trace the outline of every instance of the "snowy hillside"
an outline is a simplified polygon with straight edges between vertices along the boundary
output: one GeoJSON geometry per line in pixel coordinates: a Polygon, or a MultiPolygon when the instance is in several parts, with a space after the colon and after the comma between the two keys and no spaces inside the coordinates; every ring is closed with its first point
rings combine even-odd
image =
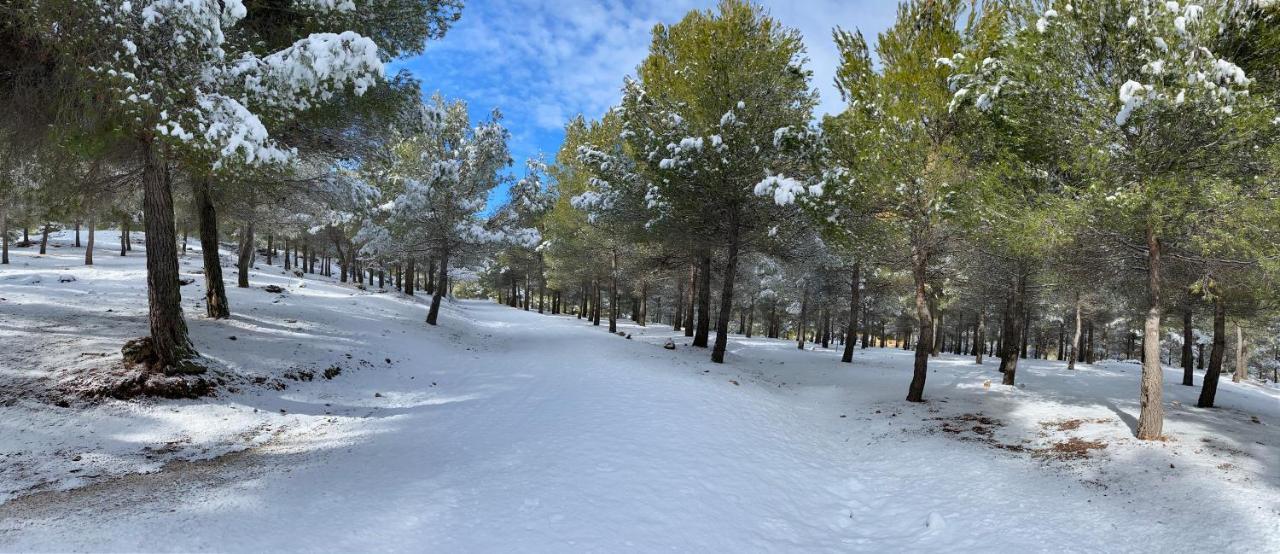
{"type": "MultiPolygon", "coordinates": [[[[1060,362],[1028,361],[1017,389],[1001,386],[993,363],[976,367],[970,358],[943,355],[930,365],[928,403],[903,403],[912,353],[893,349],[859,349],[852,365],[839,363],[838,351],[800,350],[786,340],[731,338],[727,364],[713,364],[665,326],[622,325],[623,338],[570,316],[541,315],[482,301],[450,302],[438,327],[426,327],[424,299],[356,288],[315,276],[299,279],[259,262],[248,289],[228,288],[235,316],[216,322],[202,318],[202,279],[183,287],[183,303],[194,340],[225,381],[214,398],[176,401],[87,401],[69,393],[77,377],[118,364],[121,343],[146,331],[141,244],[128,257],[111,256],[113,234],[103,231],[96,266],[80,266],[84,253],[60,233],[45,257],[20,248],[0,274],[0,378],[6,385],[0,423],[0,551],[386,551],[407,552],[900,551],[1259,552],[1280,550],[1280,389],[1222,382],[1217,410],[1194,409],[1196,389],[1179,386],[1171,368],[1167,380],[1167,442],[1132,439],[1139,365],[1109,361],[1068,372],[1060,362]],[[673,336],[677,349],[661,348],[673,336]]],[[[197,253],[181,258],[184,277],[200,266],[197,253]]]]}

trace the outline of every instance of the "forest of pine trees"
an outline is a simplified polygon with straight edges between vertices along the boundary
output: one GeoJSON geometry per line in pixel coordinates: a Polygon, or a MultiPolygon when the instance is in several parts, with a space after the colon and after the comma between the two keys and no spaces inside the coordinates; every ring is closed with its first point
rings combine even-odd
{"type": "Polygon", "coordinates": [[[197,241],[204,251],[205,316],[223,319],[237,312],[224,287],[251,287],[249,269],[260,259],[300,275],[323,273],[360,287],[431,296],[425,324],[435,325],[446,296],[486,297],[520,310],[573,315],[615,333],[621,320],[673,326],[717,363],[726,361],[729,334],[791,339],[799,348],[838,347],[856,372],[861,348],[914,350],[914,374],[901,385],[907,402],[927,400],[931,358],[943,353],[971,356],[1006,385],[1017,386],[1020,359],[1068,360],[1071,368],[1105,359],[1141,361],[1139,439],[1161,438],[1165,386],[1200,387],[1199,406],[1212,407],[1220,378],[1280,380],[1280,4],[1267,0],[1076,0],[904,0],[893,25],[874,39],[835,27],[842,112],[821,117],[801,35],[752,2],[728,0],[653,30],[647,56],[637,68],[618,67],[620,102],[606,113],[568,120],[560,151],[518,163],[510,158],[510,132],[499,109],[477,122],[463,101],[420,93],[424,83],[382,67],[443,37],[461,14],[461,1],[13,0],[0,4],[0,233],[7,265],[11,248],[42,248],[51,230],[76,229],[93,256],[131,256],[129,232],[145,233],[149,337],[124,347],[134,361],[164,375],[201,374],[200,345],[189,339],[178,279],[178,256],[197,241]],[[120,229],[120,252],[93,251],[96,229],[120,229]],[[219,262],[218,243],[237,245],[235,286],[219,262]],[[1181,383],[1163,383],[1162,364],[1185,369],[1181,383]],[[489,205],[492,192],[506,191],[506,203],[489,205]]]}

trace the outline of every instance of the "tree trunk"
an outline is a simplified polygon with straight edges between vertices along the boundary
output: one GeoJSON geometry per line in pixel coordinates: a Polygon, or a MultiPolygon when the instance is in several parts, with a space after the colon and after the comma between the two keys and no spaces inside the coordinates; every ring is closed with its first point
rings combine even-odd
{"type": "Polygon", "coordinates": [[[978,310],[977,328],[975,332],[974,345],[975,364],[982,365],[985,352],[986,334],[986,325],[985,308],[978,310]]]}
{"type": "Polygon", "coordinates": [[[50,229],[50,224],[46,221],[42,227],[42,234],[39,252],[40,255],[44,255],[47,254],[47,248],[48,240],[50,229]]]}
{"type": "Polygon", "coordinates": [[[929,261],[928,251],[921,245],[913,248],[913,279],[915,287],[915,304],[919,326],[919,335],[915,349],[913,375],[906,400],[910,402],[924,402],[923,394],[927,377],[929,357],[933,349],[933,322],[927,292],[927,273],[929,261]]]}
{"type": "Polygon", "coordinates": [[[1016,384],[1016,374],[1018,361],[1020,356],[1025,357],[1028,331],[1025,326],[1025,292],[1027,277],[1024,273],[1020,271],[1009,298],[1005,326],[1004,349],[1002,356],[1000,370],[1003,374],[1002,384],[1011,386],[1016,384]]]}
{"type": "Polygon", "coordinates": [[[160,151],[160,145],[147,140],[144,144],[143,174],[146,256],[149,324],[156,367],[169,371],[178,362],[196,354],[188,338],[188,331],[182,314],[173,204],[168,169],[160,151]]]}
{"type": "MultiPolygon", "coordinates": [[[[87,238],[85,254],[85,265],[93,265],[93,254],[95,239],[95,233],[96,219],[94,215],[90,214],[87,223],[88,228],[87,231],[87,238]]],[[[7,244],[7,234],[6,236],[6,246],[7,244]]]]}
{"type": "Polygon", "coordinates": [[[121,226],[120,235],[120,256],[123,257],[127,256],[128,246],[128,235],[127,228],[128,226],[127,221],[123,221],[121,226]]]}
{"type": "MultiPolygon", "coordinates": [[[[81,241],[81,223],[77,221],[74,225],[75,233],[75,244],[74,244],[77,248],[82,246],[81,241]]],[[[184,239],[185,237],[185,231],[184,233],[184,239]]],[[[185,245],[184,250],[185,252],[185,245]]]]}
{"type": "Polygon", "coordinates": [[[447,291],[447,283],[448,275],[447,271],[450,251],[448,245],[445,245],[441,251],[439,263],[438,278],[433,294],[431,304],[427,318],[426,323],[430,325],[437,325],[439,309],[443,298],[447,291]]]}
{"type": "Polygon", "coordinates": [[[857,341],[858,325],[858,313],[861,302],[860,295],[860,261],[855,261],[853,266],[851,275],[850,302],[850,313],[847,326],[844,348],[841,361],[845,363],[851,363],[853,359],[854,348],[857,341]]]}
{"type": "MultiPolygon", "coordinates": [[[[249,271],[254,253],[254,223],[248,222],[243,225],[241,229],[238,262],[238,279],[237,284],[238,288],[249,288],[249,271]]],[[[343,266],[344,274],[343,282],[346,282],[345,275],[346,266],[343,266]]]]}
{"type": "MultiPolygon", "coordinates": [[[[8,231],[7,208],[0,205],[0,246],[0,264],[10,264],[9,253],[9,242],[8,231]]],[[[87,254],[91,258],[91,254],[87,254]]]]}
{"type": "Polygon", "coordinates": [[[1237,334],[1236,357],[1236,369],[1232,377],[1233,382],[1238,383],[1247,380],[1248,375],[1247,372],[1248,365],[1247,360],[1247,346],[1244,335],[1244,330],[1242,325],[1238,323],[1235,325],[1237,334]]]}
{"type": "Polygon", "coordinates": [[[797,348],[803,350],[806,337],[806,330],[808,315],[808,299],[809,297],[807,280],[803,289],[801,307],[797,324],[797,348]]]}
{"type": "Polygon", "coordinates": [[[196,210],[199,216],[199,237],[202,249],[206,295],[206,313],[209,318],[217,319],[230,317],[229,306],[226,294],[219,254],[216,211],[212,201],[209,180],[200,178],[195,187],[196,210]]]}
{"type": "Polygon", "coordinates": [[[1161,245],[1153,227],[1148,227],[1147,232],[1148,260],[1148,281],[1149,305],[1144,326],[1142,369],[1140,385],[1140,411],[1137,427],[1136,437],[1141,440],[1153,440],[1162,437],[1163,413],[1162,396],[1163,374],[1160,355],[1161,291],[1160,287],[1161,265],[1161,245]]]}
{"type": "Polygon", "coordinates": [[[698,309],[697,320],[697,326],[692,345],[698,347],[708,347],[710,329],[710,320],[711,257],[710,252],[705,252],[700,256],[699,263],[698,309]]]}
{"type": "Polygon", "coordinates": [[[1068,358],[1068,369],[1074,371],[1076,363],[1079,358],[1079,350],[1081,346],[1083,325],[1082,324],[1082,305],[1080,293],[1076,291],[1074,306],[1074,331],[1068,358]]]}
{"type": "Polygon", "coordinates": [[[684,335],[687,337],[693,337],[695,332],[695,323],[697,292],[697,264],[691,264],[690,269],[688,292],[689,293],[688,302],[685,313],[684,326],[684,335]]]}
{"type": "MultiPolygon", "coordinates": [[[[612,248],[611,253],[610,292],[610,300],[609,333],[617,333],[617,323],[619,312],[619,304],[617,280],[618,276],[617,248],[612,248]]],[[[526,292],[525,310],[528,310],[528,296],[526,292]]],[[[528,278],[526,273],[526,291],[528,290],[528,278]]]]}
{"type": "Polygon", "coordinates": [[[414,257],[410,255],[406,263],[406,267],[404,277],[404,286],[403,293],[409,296],[413,296],[414,292],[416,277],[416,262],[414,257]]]}
{"type": "Polygon", "coordinates": [[[1190,300],[1189,298],[1187,304],[1184,308],[1183,315],[1183,343],[1181,355],[1181,363],[1184,370],[1182,385],[1187,386],[1194,386],[1194,352],[1193,345],[1195,341],[1193,326],[1193,315],[1190,300]]]}
{"type": "Polygon", "coordinates": [[[739,252],[739,231],[737,225],[737,218],[736,214],[732,216],[730,230],[730,237],[723,277],[722,294],[716,328],[717,334],[713,348],[711,360],[715,363],[723,363],[726,351],[735,281],[739,252]]]}
{"type": "Polygon", "coordinates": [[[1197,406],[1203,408],[1210,408],[1214,407],[1215,398],[1224,358],[1226,346],[1225,304],[1218,295],[1214,293],[1213,304],[1214,311],[1212,347],[1209,364],[1204,377],[1201,391],[1198,399],[1197,406]]]}
{"type": "Polygon", "coordinates": [[[593,326],[600,326],[603,295],[602,289],[598,277],[594,282],[593,287],[594,291],[593,306],[593,312],[592,316],[593,326]]]}

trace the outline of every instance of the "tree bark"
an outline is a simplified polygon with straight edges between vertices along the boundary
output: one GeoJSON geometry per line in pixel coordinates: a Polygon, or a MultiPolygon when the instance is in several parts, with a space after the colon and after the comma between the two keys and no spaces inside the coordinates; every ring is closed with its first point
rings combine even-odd
{"type": "Polygon", "coordinates": [[[1147,232],[1148,260],[1148,282],[1149,304],[1144,326],[1142,369],[1140,385],[1140,412],[1135,436],[1141,440],[1153,440],[1162,437],[1163,413],[1162,397],[1163,373],[1160,356],[1161,290],[1160,284],[1161,268],[1161,245],[1153,227],[1148,227],[1147,232]]]}
{"type": "Polygon", "coordinates": [[[1247,359],[1247,346],[1242,325],[1238,323],[1235,325],[1237,334],[1236,353],[1236,369],[1232,377],[1233,382],[1238,383],[1247,380],[1247,370],[1248,366],[1247,359]]]}
{"type": "Polygon", "coordinates": [[[1194,386],[1194,352],[1193,345],[1195,341],[1193,326],[1193,314],[1189,298],[1187,304],[1184,308],[1183,315],[1183,343],[1181,355],[1181,363],[1184,371],[1182,385],[1187,386],[1194,386]]]}
{"type": "Polygon", "coordinates": [[[697,264],[691,264],[690,269],[688,289],[688,302],[685,313],[684,326],[684,335],[687,337],[693,337],[695,332],[695,327],[696,305],[698,285],[697,284],[697,264]]]}
{"type": "Polygon", "coordinates": [[[95,233],[96,219],[94,215],[90,213],[87,223],[88,228],[87,231],[87,238],[85,254],[85,265],[93,265],[93,254],[95,239],[95,233]]]}
{"type": "Polygon", "coordinates": [[[975,364],[982,365],[985,352],[986,334],[986,319],[985,308],[978,310],[977,327],[975,333],[973,350],[975,358],[975,364]]]}
{"type": "Polygon", "coordinates": [[[855,261],[851,272],[850,305],[850,313],[846,333],[844,348],[841,361],[848,364],[852,362],[858,330],[858,312],[861,304],[860,293],[860,261],[855,261]]]}
{"type": "Polygon", "coordinates": [[[1068,358],[1068,370],[1074,370],[1076,363],[1079,358],[1079,350],[1081,346],[1083,326],[1082,323],[1082,305],[1080,292],[1076,292],[1074,306],[1074,331],[1068,358]]]}
{"type": "Polygon", "coordinates": [[[404,286],[403,293],[409,296],[413,296],[414,292],[416,277],[416,266],[415,258],[410,254],[406,263],[406,267],[404,275],[404,286]]]}
{"type": "Polygon", "coordinates": [[[808,302],[809,296],[807,280],[803,289],[801,307],[797,324],[797,348],[803,351],[806,338],[808,313],[808,302]]]}
{"type": "Polygon", "coordinates": [[[50,231],[50,224],[46,221],[42,227],[42,234],[40,246],[39,250],[39,254],[43,255],[47,254],[47,249],[48,239],[50,231]]]}
{"type": "Polygon", "coordinates": [[[700,256],[699,264],[698,306],[697,325],[692,345],[698,347],[707,347],[709,342],[710,320],[711,257],[710,252],[705,252],[700,256]]]}
{"type": "Polygon", "coordinates": [[[740,238],[735,215],[731,221],[730,236],[723,278],[722,294],[716,328],[717,334],[714,344],[711,358],[714,363],[723,363],[725,355],[729,330],[729,322],[731,315],[737,265],[738,263],[740,238]]]}
{"type": "Polygon", "coordinates": [[[910,402],[924,402],[923,394],[927,377],[929,357],[933,349],[933,322],[927,292],[927,272],[929,261],[929,252],[922,246],[914,246],[913,251],[913,265],[912,270],[915,289],[915,304],[919,328],[919,335],[916,345],[914,359],[913,375],[906,400],[910,402]]]}
{"type": "Polygon", "coordinates": [[[1225,304],[1218,295],[1214,293],[1213,306],[1214,310],[1212,347],[1209,364],[1204,377],[1200,394],[1198,399],[1197,406],[1203,408],[1210,408],[1214,407],[1216,392],[1220,377],[1226,346],[1225,304]]]}
{"type": "Polygon", "coordinates": [[[1025,299],[1026,275],[1020,270],[1016,281],[1010,292],[1006,313],[1000,370],[1003,374],[1002,384],[1011,386],[1016,384],[1016,372],[1020,353],[1025,350],[1025,338],[1027,334],[1025,327],[1024,307],[1025,299]]]}
{"type": "Polygon", "coordinates": [[[447,291],[447,280],[448,276],[447,271],[450,252],[447,244],[442,249],[440,255],[438,279],[433,294],[431,304],[427,318],[426,323],[430,325],[437,325],[439,309],[443,298],[447,291]]]}
{"type": "MultiPolygon", "coordinates": [[[[242,226],[240,237],[240,243],[238,259],[238,277],[237,284],[238,288],[249,288],[249,271],[254,253],[254,226],[253,222],[248,222],[242,226]]],[[[346,282],[345,275],[346,266],[344,264],[344,276],[343,281],[346,282]]]]}
{"type": "Polygon", "coordinates": [[[156,367],[168,371],[181,361],[196,354],[188,338],[188,330],[182,314],[172,195],[168,170],[158,144],[152,141],[144,141],[143,175],[147,280],[148,292],[148,318],[156,367]]]}
{"type": "Polygon", "coordinates": [[[199,216],[199,238],[201,243],[206,295],[206,313],[209,318],[217,319],[230,317],[229,305],[226,294],[219,253],[216,211],[212,201],[210,183],[207,179],[200,179],[195,186],[196,209],[199,216]]]}
{"type": "MultiPolygon", "coordinates": [[[[619,313],[618,290],[618,272],[617,249],[616,247],[611,250],[610,295],[609,333],[617,333],[617,322],[619,313]]],[[[525,310],[528,310],[529,305],[528,294],[528,277],[526,273],[526,289],[525,310]]]]}
{"type": "Polygon", "coordinates": [[[0,243],[3,243],[0,247],[0,264],[10,264],[9,253],[8,221],[7,216],[8,211],[6,207],[0,205],[0,243]]]}

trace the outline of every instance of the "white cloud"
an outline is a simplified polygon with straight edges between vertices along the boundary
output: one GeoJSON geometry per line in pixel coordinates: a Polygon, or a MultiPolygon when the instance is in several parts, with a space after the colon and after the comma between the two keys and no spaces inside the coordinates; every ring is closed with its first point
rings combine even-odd
{"type": "MultiPolygon", "coordinates": [[[[514,132],[512,147],[517,159],[534,154],[538,148],[555,149],[555,145],[538,144],[539,137],[558,132],[569,117],[580,112],[590,118],[598,117],[618,101],[624,76],[631,75],[647,53],[654,24],[677,22],[689,9],[714,7],[715,0],[511,0],[502,2],[471,2],[464,8],[462,18],[442,41],[431,42],[422,57],[397,64],[415,70],[428,91],[440,90],[448,96],[466,99],[479,114],[499,106],[514,132]]],[[[893,20],[896,5],[886,0],[819,0],[801,1],[769,0],[762,2],[773,16],[804,34],[815,85],[822,97],[819,113],[833,113],[843,108],[832,82],[838,58],[831,36],[832,27],[862,28],[870,39],[893,20]]]]}

